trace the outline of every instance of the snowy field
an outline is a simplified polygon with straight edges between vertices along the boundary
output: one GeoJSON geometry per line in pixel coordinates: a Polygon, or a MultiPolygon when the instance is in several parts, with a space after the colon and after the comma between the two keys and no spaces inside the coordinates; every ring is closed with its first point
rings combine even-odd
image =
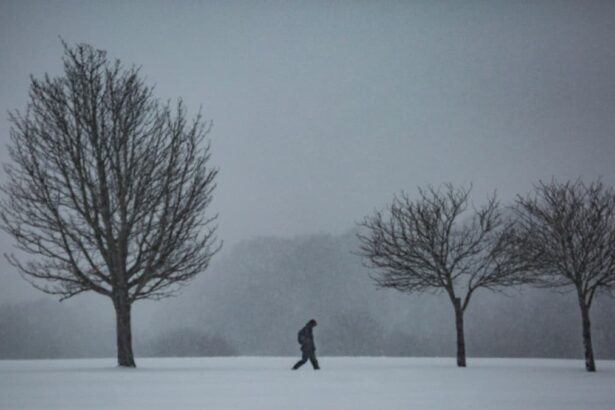
{"type": "Polygon", "coordinates": [[[354,410],[417,409],[529,410],[534,409],[615,409],[615,361],[599,361],[597,374],[585,373],[582,361],[519,359],[470,359],[468,369],[458,369],[453,358],[320,358],[322,370],[315,373],[308,364],[295,373],[289,370],[296,358],[227,358],[138,359],[139,369],[118,369],[112,359],[0,361],[0,409],[291,409],[350,409],[354,410]]]}

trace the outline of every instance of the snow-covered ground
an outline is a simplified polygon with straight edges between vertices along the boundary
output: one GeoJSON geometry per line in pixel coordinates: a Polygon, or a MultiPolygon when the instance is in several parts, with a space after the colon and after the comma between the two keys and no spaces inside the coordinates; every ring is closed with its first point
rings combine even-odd
{"type": "Polygon", "coordinates": [[[138,359],[139,369],[118,369],[112,359],[0,361],[0,409],[255,409],[350,409],[354,410],[417,409],[527,410],[536,409],[615,409],[615,361],[599,361],[597,374],[585,373],[582,361],[521,359],[470,359],[468,368],[458,369],[452,358],[320,358],[322,369],[315,373],[308,364],[294,373],[289,369],[297,358],[243,357],[228,358],[138,359]]]}

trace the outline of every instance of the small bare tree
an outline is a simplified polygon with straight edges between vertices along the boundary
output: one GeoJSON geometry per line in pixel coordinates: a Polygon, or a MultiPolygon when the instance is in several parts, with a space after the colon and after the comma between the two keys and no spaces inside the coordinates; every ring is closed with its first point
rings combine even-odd
{"type": "Polygon", "coordinates": [[[464,329],[464,313],[474,292],[480,288],[495,290],[519,283],[518,266],[505,251],[508,225],[503,219],[495,194],[490,198],[485,206],[466,214],[470,189],[455,189],[450,183],[439,189],[431,187],[419,190],[419,198],[413,201],[404,193],[394,199],[385,213],[379,212],[367,217],[359,225],[363,228],[358,237],[360,241],[359,253],[363,256],[367,266],[378,269],[373,277],[378,287],[395,289],[404,293],[425,292],[446,292],[454,308],[457,339],[457,365],[464,368],[466,364],[464,329]]]}
{"type": "Polygon", "coordinates": [[[581,181],[561,183],[553,179],[550,183],[538,182],[533,193],[524,197],[518,196],[514,210],[516,217],[516,226],[510,248],[510,252],[523,262],[532,282],[541,287],[573,289],[576,293],[581,313],[586,370],[592,372],[596,370],[591,337],[590,309],[596,295],[601,291],[611,291],[615,285],[615,192],[599,181],[586,185],[581,181]]]}
{"type": "Polygon", "coordinates": [[[210,148],[206,138],[211,124],[203,121],[200,115],[190,122],[180,101],[173,110],[168,104],[161,104],[152,96],[152,88],[144,85],[137,68],[124,68],[119,60],[109,61],[105,52],[84,44],[71,48],[64,44],[64,74],[56,78],[32,79],[26,113],[16,111],[10,114],[12,143],[8,149],[13,162],[4,166],[9,181],[1,188],[5,196],[0,203],[1,227],[13,236],[19,250],[32,256],[26,261],[13,255],[7,255],[9,262],[38,289],[65,299],[87,291],[94,291],[111,299],[116,313],[118,362],[120,366],[134,367],[131,331],[131,305],[138,300],[162,298],[171,295],[183,284],[205,269],[221,244],[215,237],[215,216],[206,216],[205,211],[211,201],[217,169],[209,166],[210,148]]]}

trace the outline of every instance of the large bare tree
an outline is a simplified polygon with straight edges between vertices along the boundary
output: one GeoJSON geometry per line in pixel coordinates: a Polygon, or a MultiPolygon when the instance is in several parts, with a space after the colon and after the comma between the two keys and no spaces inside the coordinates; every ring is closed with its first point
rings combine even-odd
{"type": "Polygon", "coordinates": [[[64,44],[64,73],[57,77],[32,78],[27,109],[10,113],[11,126],[9,151],[12,163],[4,165],[8,180],[2,187],[4,196],[0,204],[1,227],[13,236],[22,255],[7,255],[9,262],[38,289],[65,299],[87,291],[92,291],[111,298],[116,313],[118,362],[120,366],[135,367],[131,331],[131,305],[138,300],[162,298],[174,294],[177,289],[206,268],[221,244],[215,237],[215,217],[204,213],[211,201],[218,169],[209,166],[210,148],[207,138],[211,123],[203,120],[200,115],[189,121],[181,101],[174,107],[159,103],[141,77],[138,68],[123,66],[119,60],[109,61],[105,52],[86,45],[71,47],[64,44]]]}
{"type": "Polygon", "coordinates": [[[379,211],[367,217],[360,223],[361,231],[358,236],[360,243],[359,251],[368,266],[376,269],[376,274],[372,276],[378,287],[395,289],[404,293],[425,292],[446,292],[454,308],[457,340],[457,366],[466,367],[464,328],[464,314],[475,291],[481,288],[495,290],[519,283],[522,278],[518,274],[518,264],[505,252],[509,226],[503,217],[494,194],[481,209],[468,209],[470,189],[454,188],[450,183],[440,188],[429,187],[418,191],[418,199],[412,200],[404,193],[395,197],[384,213],[379,211]]]}
{"type": "Polygon", "coordinates": [[[586,371],[596,371],[591,335],[590,309],[597,294],[602,291],[611,291],[615,286],[615,191],[599,181],[586,185],[581,180],[562,182],[553,180],[547,183],[539,182],[532,193],[524,197],[518,196],[514,209],[516,217],[516,227],[510,249],[523,263],[530,278],[537,286],[574,289],[580,307],[586,371]]]}

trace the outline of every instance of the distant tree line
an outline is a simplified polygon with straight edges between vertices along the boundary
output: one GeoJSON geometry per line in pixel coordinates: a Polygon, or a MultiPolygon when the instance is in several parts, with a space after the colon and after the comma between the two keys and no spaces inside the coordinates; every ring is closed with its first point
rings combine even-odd
{"type": "Polygon", "coordinates": [[[469,209],[469,188],[456,188],[449,184],[436,188],[420,189],[415,200],[402,192],[385,210],[376,212],[359,223],[362,230],[358,235],[360,242],[359,252],[368,266],[375,269],[374,280],[379,287],[395,289],[404,293],[427,292],[443,292],[450,298],[455,314],[457,345],[457,365],[466,366],[464,314],[475,291],[481,288],[496,291],[512,286],[523,285],[551,288],[570,288],[575,292],[580,310],[586,371],[596,371],[591,332],[590,309],[597,294],[611,292],[615,284],[615,192],[600,181],[587,185],[581,181],[561,183],[554,179],[549,182],[539,182],[532,193],[518,198],[505,214],[494,194],[483,207],[469,209]]]}
{"type": "MultiPolygon", "coordinates": [[[[0,359],[76,358],[99,357],[108,357],[114,353],[113,341],[105,336],[114,331],[112,316],[93,309],[83,309],[83,305],[60,304],[45,300],[23,302],[16,305],[0,304],[0,359]]],[[[209,333],[200,327],[181,326],[160,328],[155,326],[151,329],[142,325],[137,328],[138,339],[135,345],[135,350],[140,356],[161,357],[175,357],[228,356],[237,354],[236,349],[226,340],[220,336],[209,333]]]]}

